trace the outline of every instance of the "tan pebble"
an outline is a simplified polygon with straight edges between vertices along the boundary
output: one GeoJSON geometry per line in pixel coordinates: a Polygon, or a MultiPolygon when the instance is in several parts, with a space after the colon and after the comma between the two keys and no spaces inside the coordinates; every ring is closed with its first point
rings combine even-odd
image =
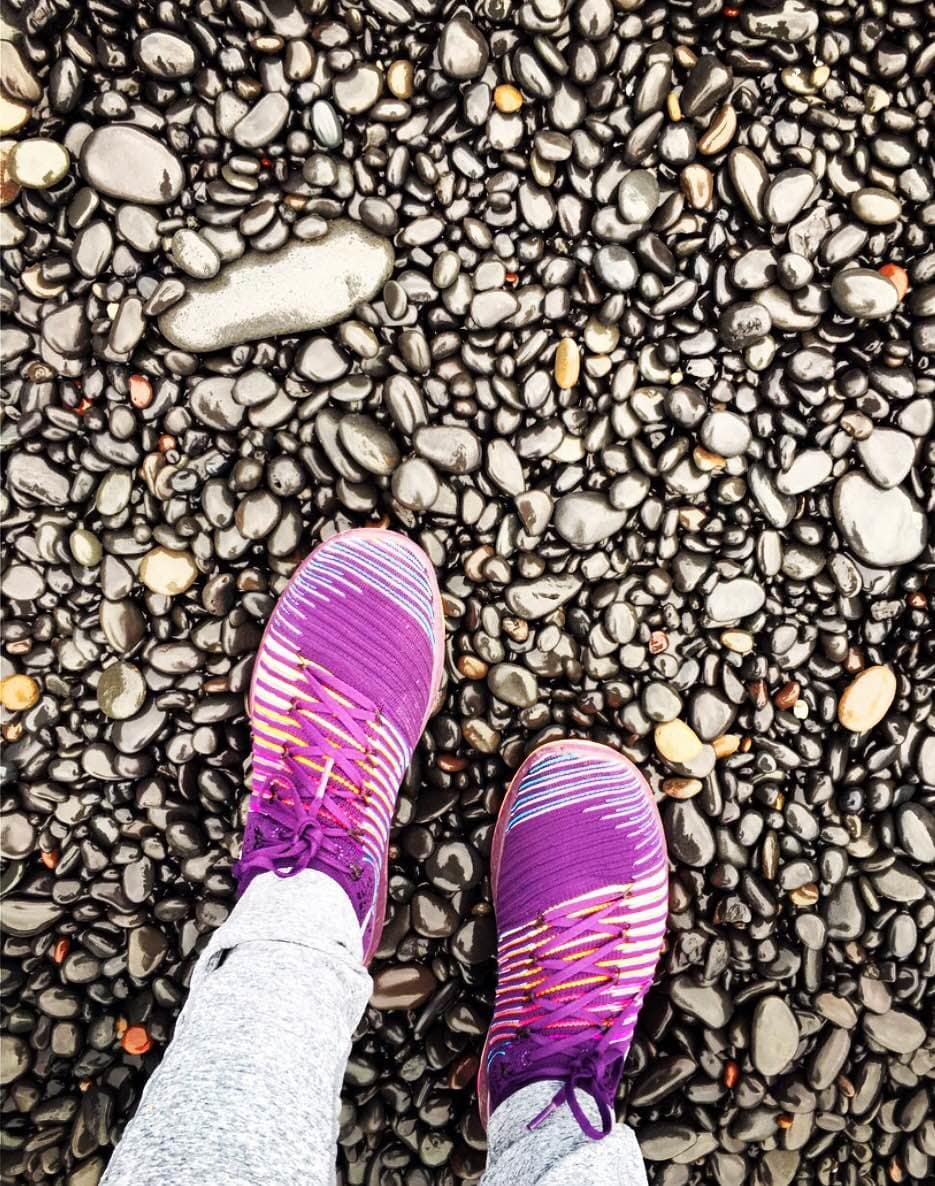
{"type": "Polygon", "coordinates": [[[720,642],[727,650],[737,654],[748,654],[754,649],[754,637],[748,632],[741,630],[726,630],[721,633],[720,642]]]}
{"type": "Polygon", "coordinates": [[[674,56],[678,64],[683,67],[690,70],[697,64],[698,58],[694,51],[688,45],[680,45],[676,47],[674,56]]]}
{"type": "Polygon", "coordinates": [[[812,71],[811,78],[812,85],[817,89],[821,89],[829,80],[831,75],[830,67],[826,64],[820,64],[812,71]]]}
{"type": "Polygon", "coordinates": [[[663,780],[662,789],[667,796],[679,800],[685,800],[693,797],[701,791],[703,785],[700,780],[693,778],[672,778],[663,780]]]}
{"type": "Polygon", "coordinates": [[[708,472],[725,468],[727,464],[727,459],[719,454],[699,445],[694,448],[693,453],[693,458],[699,469],[708,472]]]}
{"type": "Polygon", "coordinates": [[[733,139],[737,129],[737,116],[733,107],[729,104],[725,104],[715,114],[707,128],[698,141],[698,151],[704,155],[714,155],[726,149],[733,139]]]}
{"type": "Polygon", "coordinates": [[[671,721],[657,725],[654,731],[654,739],[657,750],[667,761],[680,764],[692,761],[702,750],[702,742],[688,724],[678,718],[671,721]]]}
{"type": "Polygon", "coordinates": [[[388,89],[397,99],[406,100],[410,99],[414,92],[414,70],[413,65],[409,60],[400,59],[392,62],[387,71],[386,80],[388,89]]]}
{"type": "Polygon", "coordinates": [[[501,113],[512,113],[518,111],[523,105],[524,99],[521,91],[516,87],[510,84],[501,84],[496,87],[494,93],[494,104],[501,113]]]}
{"type": "Polygon", "coordinates": [[[861,733],[873,728],[884,719],[896,695],[897,687],[896,675],[887,665],[873,665],[857,675],[841,695],[838,705],[838,719],[841,725],[854,733],[861,733]]]}
{"type": "Polygon", "coordinates": [[[193,557],[186,551],[159,546],[145,554],[140,564],[139,575],[140,582],[153,592],[169,596],[179,595],[187,591],[197,578],[198,570],[193,557]]]}
{"type": "Polygon", "coordinates": [[[691,532],[696,532],[701,529],[707,520],[707,516],[702,509],[695,507],[684,507],[678,509],[678,518],[679,526],[685,530],[691,532]]]}
{"type": "Polygon", "coordinates": [[[10,166],[13,152],[17,144],[15,140],[0,141],[0,207],[9,205],[15,200],[20,191],[20,187],[12,175],[10,166]]]}
{"type": "Polygon", "coordinates": [[[678,123],[683,119],[680,103],[679,92],[672,91],[667,95],[666,102],[667,113],[671,122],[678,123]]]}
{"type": "Polygon", "coordinates": [[[24,711],[35,705],[39,699],[40,691],[39,685],[35,679],[29,676],[21,674],[14,674],[0,682],[0,701],[7,710],[13,712],[24,711]]]}
{"type": "Polygon", "coordinates": [[[34,75],[31,64],[16,45],[5,42],[0,59],[0,81],[5,92],[12,98],[30,104],[35,104],[41,99],[43,91],[41,85],[34,75]]]}
{"type": "Polygon", "coordinates": [[[580,352],[577,344],[573,339],[563,338],[559,343],[555,356],[554,373],[556,382],[559,388],[566,390],[572,388],[577,384],[580,373],[580,352]]]}
{"type": "Polygon", "coordinates": [[[801,66],[791,66],[784,68],[781,72],[780,77],[783,84],[790,92],[799,96],[807,96],[813,94],[817,88],[813,84],[811,76],[813,72],[801,66]]]}
{"type": "Polygon", "coordinates": [[[815,905],[819,899],[819,893],[818,886],[814,883],[808,883],[790,891],[788,896],[793,903],[798,907],[807,908],[815,905]]]}
{"type": "Polygon", "coordinates": [[[734,734],[724,734],[714,739],[711,744],[717,759],[722,759],[731,756],[739,750],[741,745],[741,739],[740,735],[734,734]]]}
{"type": "Polygon", "coordinates": [[[0,135],[7,135],[17,131],[28,122],[32,114],[32,108],[26,104],[9,98],[0,91],[0,135]]]}
{"type": "Polygon", "coordinates": [[[465,654],[459,657],[456,664],[460,673],[470,680],[479,680],[485,678],[489,669],[488,664],[477,656],[465,654]]]}
{"type": "Polygon", "coordinates": [[[21,186],[37,189],[45,189],[55,185],[67,175],[70,165],[70,155],[64,147],[55,141],[45,138],[38,137],[19,141],[11,155],[9,165],[12,176],[21,186]]]}
{"type": "Polygon", "coordinates": [[[680,187],[683,194],[694,209],[699,210],[704,210],[708,208],[712,200],[714,189],[714,180],[712,172],[701,164],[693,163],[682,169],[680,176],[680,187]]]}

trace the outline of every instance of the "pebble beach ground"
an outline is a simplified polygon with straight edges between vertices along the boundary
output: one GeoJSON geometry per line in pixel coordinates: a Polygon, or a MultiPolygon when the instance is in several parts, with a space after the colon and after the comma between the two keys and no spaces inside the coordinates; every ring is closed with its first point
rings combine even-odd
{"type": "Polygon", "coordinates": [[[410,533],[429,553],[440,575],[448,633],[447,689],[402,792],[375,990],[348,1068],[338,1156],[341,1186],[457,1186],[479,1177],[486,1153],[473,1087],[492,996],[495,936],[486,866],[494,817],[511,772],[535,743],[571,734],[615,744],[643,768],[659,801],[672,856],[670,938],[628,1062],[618,1113],[636,1127],[653,1186],[880,1186],[935,1177],[935,643],[930,525],[935,488],[935,14],[928,3],[780,0],[477,0],[185,0],[143,4],[39,0],[4,5],[0,66],[0,310],[3,316],[2,922],[2,1182],[94,1186],[172,1032],[198,952],[230,912],[250,749],[243,699],[259,634],[291,572],[318,539],[366,522],[410,533]]]}

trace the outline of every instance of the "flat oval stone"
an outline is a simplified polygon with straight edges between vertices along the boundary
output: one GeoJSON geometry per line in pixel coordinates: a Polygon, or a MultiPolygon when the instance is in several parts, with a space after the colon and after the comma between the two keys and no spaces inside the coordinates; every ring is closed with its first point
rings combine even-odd
{"type": "Polygon", "coordinates": [[[715,622],[728,622],[737,620],[755,613],[763,606],[766,598],[765,589],[756,581],[742,576],[728,581],[720,581],[709,594],[706,601],[706,612],[715,622]]]}
{"type": "Polygon", "coordinates": [[[97,689],[97,701],[104,715],[113,720],[125,720],[133,716],[143,704],[146,694],[146,685],[142,675],[137,667],[127,662],[119,661],[112,664],[102,672],[97,689]]]}
{"type": "Polygon", "coordinates": [[[623,528],[628,516],[628,511],[615,509],[603,494],[596,492],[582,492],[567,495],[559,500],[554,510],[554,526],[559,535],[568,542],[577,547],[588,547],[607,539],[623,528]]]}
{"type": "Polygon", "coordinates": [[[116,124],[96,129],[83,143],[78,166],[87,183],[100,192],[125,201],[146,204],[166,204],[173,201],[181,191],[185,178],[182,166],[173,153],[154,137],[136,127],[116,124]]]}
{"type": "Polygon", "coordinates": [[[839,479],[834,491],[833,510],[835,519],[847,545],[858,558],[868,564],[883,568],[908,563],[917,558],[925,548],[928,536],[928,522],[925,514],[911,495],[900,487],[883,491],[861,473],[851,471],[839,479]]]}
{"type": "Polygon", "coordinates": [[[194,73],[197,67],[197,55],[193,46],[180,35],[164,29],[151,29],[141,35],[134,44],[134,53],[139,63],[147,73],[164,80],[172,80],[188,77],[194,73]]]}
{"type": "Polygon", "coordinates": [[[344,319],[357,305],[374,297],[391,273],[395,256],[390,241],[350,220],[336,220],[325,237],[311,241],[293,240],[276,252],[251,252],[225,266],[214,280],[190,284],[187,295],[159,318],[159,328],[180,349],[198,352],[217,351],[236,344],[274,336],[300,334],[344,319]]]}
{"type": "Polygon", "coordinates": [[[838,720],[847,729],[856,733],[862,733],[874,727],[883,720],[895,698],[897,687],[896,675],[887,665],[873,665],[858,674],[843,692],[838,703],[838,720]]]}
{"type": "Polygon", "coordinates": [[[831,282],[831,297],[841,311],[851,316],[866,319],[873,319],[889,316],[899,305],[899,291],[885,276],[871,269],[858,267],[839,271],[831,282]]]}
{"type": "Polygon", "coordinates": [[[773,994],[760,1000],[755,1010],[751,1027],[751,1055],[754,1066],[761,1074],[770,1076],[780,1074],[795,1056],[799,1039],[799,1030],[794,1014],[783,999],[773,994]]]}
{"type": "Polygon", "coordinates": [[[199,573],[193,557],[187,552],[162,546],[158,546],[147,553],[141,561],[139,573],[140,581],[151,591],[168,596],[172,596],[183,593],[193,584],[199,573]]]}

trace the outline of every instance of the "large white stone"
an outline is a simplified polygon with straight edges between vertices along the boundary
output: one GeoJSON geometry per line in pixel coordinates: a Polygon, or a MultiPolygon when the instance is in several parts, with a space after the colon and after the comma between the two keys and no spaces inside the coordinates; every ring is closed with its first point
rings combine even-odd
{"type": "Polygon", "coordinates": [[[393,269],[394,253],[390,241],[347,219],[335,220],[325,237],[311,242],[294,240],[274,253],[251,252],[225,266],[214,280],[189,284],[188,294],[159,318],[159,327],[168,340],[183,350],[209,352],[261,338],[300,334],[345,319],[359,303],[370,300],[381,288],[393,269]]]}

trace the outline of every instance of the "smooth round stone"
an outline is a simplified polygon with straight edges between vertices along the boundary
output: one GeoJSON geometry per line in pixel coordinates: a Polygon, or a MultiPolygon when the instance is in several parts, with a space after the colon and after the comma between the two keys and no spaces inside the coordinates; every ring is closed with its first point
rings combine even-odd
{"type": "Polygon", "coordinates": [[[32,849],[35,838],[35,829],[23,813],[6,810],[0,817],[0,856],[7,860],[19,860],[28,856],[32,849]]]}
{"type": "Polygon", "coordinates": [[[857,318],[874,319],[889,316],[899,306],[899,291],[889,280],[878,272],[864,267],[856,267],[839,271],[832,280],[831,289],[832,300],[842,312],[857,318]]]}
{"type": "Polygon", "coordinates": [[[663,758],[672,763],[682,765],[689,763],[701,753],[703,743],[691,727],[685,722],[679,719],[674,719],[657,725],[654,730],[654,742],[657,750],[663,758]]]}
{"type": "Polygon", "coordinates": [[[88,529],[79,528],[73,531],[70,537],[69,544],[72,554],[77,563],[88,568],[96,567],[100,563],[102,555],[102,546],[97,536],[88,529]]]}
{"type": "Polygon", "coordinates": [[[776,481],[776,489],[786,495],[796,495],[810,490],[826,481],[831,476],[833,461],[830,455],[822,450],[810,449],[797,455],[788,469],[777,474],[776,481]]]}
{"type": "Polygon", "coordinates": [[[489,48],[486,40],[474,24],[465,17],[459,16],[449,21],[442,31],[438,47],[439,60],[442,70],[448,77],[459,81],[476,78],[483,73],[489,58],[489,48]]]}
{"type": "Polygon", "coordinates": [[[634,170],[625,176],[618,187],[617,195],[618,207],[624,223],[642,225],[649,221],[658,206],[660,194],[659,184],[654,175],[647,170],[634,170]]]}
{"type": "Polygon", "coordinates": [[[237,123],[232,132],[233,140],[242,147],[248,149],[261,148],[273,141],[285,126],[289,113],[289,102],[286,96],[277,92],[271,92],[262,96],[257,102],[237,123]]]}
{"type": "Polygon", "coordinates": [[[213,376],[201,380],[191,389],[189,400],[192,413],[202,423],[212,428],[222,431],[233,431],[241,425],[245,414],[245,408],[234,399],[234,379],[224,376],[213,376]]]}
{"type": "Polygon", "coordinates": [[[899,430],[875,426],[869,437],[857,443],[857,452],[870,477],[876,485],[884,489],[891,489],[899,485],[909,473],[915,461],[917,444],[911,437],[899,430]]]}
{"type": "Polygon", "coordinates": [[[413,1009],[423,1004],[430,998],[437,987],[437,981],[431,970],[421,965],[413,964],[397,964],[382,968],[373,976],[373,990],[370,1000],[371,1007],[381,1011],[413,1009]]]}
{"type": "Polygon", "coordinates": [[[770,313],[763,305],[751,301],[734,303],[721,312],[718,322],[718,331],[722,341],[729,349],[741,350],[767,336],[772,327],[772,319],[770,313]]]}
{"type": "Polygon", "coordinates": [[[901,213],[901,200],[888,190],[875,187],[865,187],[852,194],[850,201],[852,211],[857,218],[871,225],[887,225],[897,220],[901,213]]]}
{"type": "Polygon", "coordinates": [[[177,34],[164,29],[152,29],[142,34],[135,42],[134,51],[137,60],[146,72],[158,78],[169,81],[189,77],[194,74],[198,63],[198,58],[194,47],[184,38],[177,34]]]}
{"type": "Polygon", "coordinates": [[[607,539],[622,529],[628,517],[628,511],[616,509],[603,494],[596,492],[583,492],[565,495],[556,504],[553,518],[555,529],[562,538],[576,547],[583,548],[592,546],[607,539]]]}
{"type": "Polygon", "coordinates": [[[330,337],[318,336],[305,341],[295,357],[294,366],[297,373],[322,384],[332,382],[344,376],[349,368],[348,359],[338,348],[330,337]]]}
{"type": "MultiPolygon", "coordinates": [[[[665,830],[670,853],[678,860],[694,868],[703,868],[714,859],[716,850],[714,837],[710,826],[699,810],[694,799],[681,800],[670,800],[665,810],[665,830]]],[[[720,1016],[719,997],[697,998],[698,1009],[709,1005],[712,1016],[720,1016]]],[[[687,1003],[679,1001],[680,1007],[692,1012],[687,1003]]]]}
{"type": "Polygon", "coordinates": [[[749,578],[741,577],[726,581],[720,581],[708,595],[706,601],[706,613],[715,622],[731,622],[754,614],[762,608],[766,599],[765,589],[756,581],[749,578]]]}
{"type": "Polygon", "coordinates": [[[738,414],[727,411],[716,411],[708,414],[702,423],[699,434],[702,442],[706,448],[726,458],[743,455],[751,443],[751,432],[747,420],[738,414]]]}
{"type": "Polygon", "coordinates": [[[7,567],[0,578],[0,584],[4,597],[13,601],[31,601],[41,596],[45,587],[45,583],[40,573],[34,569],[22,564],[14,564],[7,567]]]}
{"type": "Polygon", "coordinates": [[[767,220],[775,226],[784,226],[794,221],[801,212],[816,187],[816,178],[809,170],[802,168],[790,168],[779,174],[767,188],[764,198],[764,212],[767,220]]]}
{"type": "Polygon", "coordinates": [[[261,338],[300,334],[345,319],[359,303],[371,300],[389,277],[395,256],[390,241],[347,219],[334,220],[326,237],[310,241],[293,240],[275,252],[250,252],[225,266],[214,280],[189,284],[187,295],[159,317],[160,329],[174,346],[187,351],[214,351],[261,338]]]}
{"type": "Polygon", "coordinates": [[[8,167],[11,175],[18,184],[27,188],[44,189],[54,186],[67,175],[70,165],[70,154],[64,146],[52,140],[44,138],[35,138],[21,141],[16,144],[8,159],[8,167]]]}
{"type": "Polygon", "coordinates": [[[371,417],[365,415],[349,414],[342,417],[338,429],[338,436],[341,443],[355,462],[370,473],[383,476],[391,474],[400,461],[399,450],[391,435],[371,417]]]}
{"type": "Polygon", "coordinates": [[[146,695],[146,683],[138,668],[130,663],[119,661],[112,664],[102,672],[97,689],[97,702],[104,715],[113,720],[125,720],[135,715],[143,705],[146,695]]]}
{"type": "Polygon", "coordinates": [[[935,864],[935,815],[922,804],[914,801],[905,804],[900,810],[897,816],[897,825],[901,846],[910,857],[922,864],[927,865],[935,864]]]}
{"type": "Polygon", "coordinates": [[[401,506],[418,513],[428,510],[434,503],[439,494],[439,483],[436,473],[429,463],[420,458],[412,457],[403,462],[394,472],[391,485],[393,496],[401,506]]]}
{"type": "Polygon", "coordinates": [[[13,1034],[3,1033],[0,1037],[0,1086],[5,1086],[13,1082],[28,1071],[30,1063],[30,1047],[25,1039],[13,1034]]]}
{"type": "Polygon", "coordinates": [[[415,432],[413,441],[416,451],[436,468],[448,473],[463,474],[472,472],[480,467],[482,458],[480,441],[474,432],[467,428],[445,425],[422,425],[415,432]]]}
{"type": "Polygon", "coordinates": [[[151,975],[163,961],[167,952],[167,941],[161,931],[154,927],[144,925],[133,929],[130,933],[127,952],[127,969],[131,977],[138,979],[144,979],[151,975]]]}
{"type": "Polygon", "coordinates": [[[430,883],[444,892],[453,893],[471,888],[479,882],[483,873],[483,868],[477,851],[471,846],[462,841],[444,841],[436,847],[425,863],[425,874],[430,883]]]}
{"type": "Polygon", "coordinates": [[[32,677],[24,674],[13,674],[0,681],[0,702],[9,712],[18,712],[25,711],[32,707],[39,701],[40,689],[38,682],[32,677]]]}
{"type": "Polygon", "coordinates": [[[639,276],[636,260],[629,250],[618,244],[607,244],[599,249],[594,256],[594,269],[601,282],[613,292],[626,292],[633,288],[639,276]]]}
{"type": "Polygon", "coordinates": [[[754,1067],[765,1076],[779,1075],[794,1058],[799,1043],[799,1029],[794,1015],[785,1001],[778,996],[770,995],[758,1001],[751,1025],[751,1055],[754,1067]]]}
{"type": "Polygon", "coordinates": [[[220,258],[212,246],[196,232],[187,228],[181,228],[174,233],[171,244],[171,255],[175,263],[183,272],[197,280],[205,280],[216,276],[220,269],[220,258]]]}
{"type": "Polygon", "coordinates": [[[487,677],[487,685],[493,695],[504,702],[520,709],[529,707],[536,703],[539,693],[538,682],[534,674],[520,665],[505,662],[496,664],[489,671],[487,677]]]}
{"type": "Polygon", "coordinates": [[[198,575],[198,570],[193,557],[188,552],[162,546],[158,546],[145,554],[140,564],[139,577],[142,584],[151,591],[168,596],[174,596],[184,593],[192,586],[198,575]]]}
{"type": "Polygon", "coordinates": [[[88,184],[101,193],[129,202],[163,205],[173,201],[180,193],[185,180],[184,170],[175,155],[153,136],[133,126],[113,124],[96,129],[84,142],[79,159],[80,170],[88,184]]]}
{"type": "Polygon", "coordinates": [[[383,87],[383,75],[379,68],[373,65],[361,64],[335,79],[332,85],[332,94],[334,101],[343,112],[350,115],[358,115],[368,110],[379,100],[383,87]]]}
{"type": "Polygon", "coordinates": [[[926,1028],[915,1016],[903,1011],[893,1009],[881,1014],[866,1012],[863,1018],[863,1028],[869,1038],[884,1049],[902,1055],[911,1053],[919,1048],[926,1039],[926,1028]]]}
{"type": "Polygon", "coordinates": [[[887,665],[874,665],[859,673],[846,688],[839,699],[837,713],[839,722],[852,732],[861,733],[873,728],[883,720],[896,697],[897,681],[894,672],[887,665]]]}
{"type": "Polygon", "coordinates": [[[925,514],[909,493],[899,487],[883,491],[861,473],[851,471],[836,483],[833,500],[834,517],[848,547],[859,559],[872,566],[883,568],[909,563],[923,552],[928,536],[928,524],[925,514]]]}

